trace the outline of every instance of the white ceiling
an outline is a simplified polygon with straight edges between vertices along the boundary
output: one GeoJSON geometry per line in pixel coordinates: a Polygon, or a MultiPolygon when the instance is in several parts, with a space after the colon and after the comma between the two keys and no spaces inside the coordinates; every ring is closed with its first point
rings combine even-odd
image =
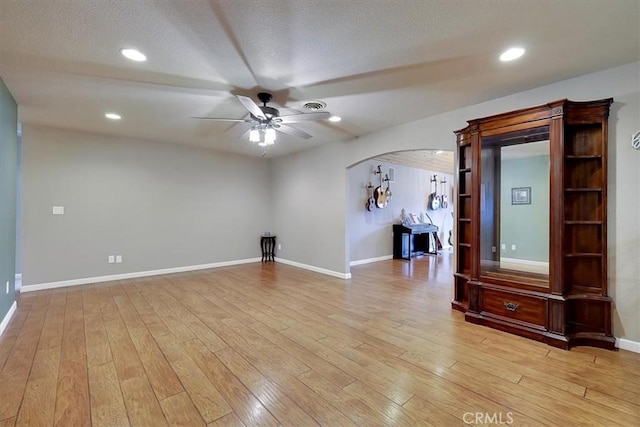
{"type": "Polygon", "coordinates": [[[389,153],[377,157],[373,160],[431,171],[451,175],[454,171],[454,154],[452,151],[432,150],[416,150],[412,151],[400,151],[389,153]]]}
{"type": "Polygon", "coordinates": [[[294,114],[306,100],[326,101],[328,111],[343,118],[342,123],[312,122],[293,125],[315,136],[309,142],[281,134],[268,156],[275,156],[338,140],[346,141],[374,131],[564,79],[640,60],[640,0],[625,0],[261,0],[0,0],[0,75],[19,104],[20,121],[115,135],[189,144],[257,156],[261,150],[239,137],[248,125],[194,120],[189,116],[244,117],[246,111],[233,94],[253,96],[262,89],[274,93],[274,106],[286,106],[280,113],[294,114]],[[502,50],[515,44],[525,47],[528,53],[516,63],[501,63],[496,59],[502,50]],[[132,63],[118,53],[121,47],[136,47],[148,56],[146,63],[132,63]],[[107,121],[102,115],[111,110],[124,116],[120,122],[107,121]]]}

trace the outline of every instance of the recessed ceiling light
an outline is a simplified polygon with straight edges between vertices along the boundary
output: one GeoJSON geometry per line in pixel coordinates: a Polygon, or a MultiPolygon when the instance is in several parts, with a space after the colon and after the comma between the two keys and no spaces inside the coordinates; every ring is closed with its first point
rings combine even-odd
{"type": "Polygon", "coordinates": [[[106,112],[105,117],[112,120],[120,120],[121,118],[121,116],[115,113],[107,113],[106,112]]]}
{"type": "Polygon", "coordinates": [[[499,59],[504,62],[511,61],[521,57],[524,53],[525,49],[518,47],[514,47],[507,50],[500,55],[499,59]]]}
{"type": "Polygon", "coordinates": [[[122,48],[124,49],[120,49],[121,54],[127,58],[133,61],[139,62],[143,62],[147,60],[146,55],[145,55],[141,52],[135,49],[129,48],[122,48]]]}
{"type": "Polygon", "coordinates": [[[331,116],[328,120],[332,122],[337,122],[341,121],[341,117],[337,116],[331,116]]]}

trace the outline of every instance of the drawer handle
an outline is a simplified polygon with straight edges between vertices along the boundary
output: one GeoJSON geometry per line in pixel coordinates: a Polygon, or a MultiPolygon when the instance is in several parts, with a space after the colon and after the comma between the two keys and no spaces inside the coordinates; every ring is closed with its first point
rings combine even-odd
{"type": "Polygon", "coordinates": [[[512,311],[514,312],[518,310],[520,306],[518,304],[511,302],[505,302],[503,303],[507,310],[512,311]]]}

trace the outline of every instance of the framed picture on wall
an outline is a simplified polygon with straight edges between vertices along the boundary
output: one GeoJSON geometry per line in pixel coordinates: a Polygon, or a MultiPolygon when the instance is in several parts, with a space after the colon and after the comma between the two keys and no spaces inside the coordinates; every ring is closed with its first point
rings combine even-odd
{"type": "Polygon", "coordinates": [[[520,187],[518,188],[512,188],[511,191],[512,200],[511,203],[513,205],[518,205],[531,204],[531,187],[520,187]]]}

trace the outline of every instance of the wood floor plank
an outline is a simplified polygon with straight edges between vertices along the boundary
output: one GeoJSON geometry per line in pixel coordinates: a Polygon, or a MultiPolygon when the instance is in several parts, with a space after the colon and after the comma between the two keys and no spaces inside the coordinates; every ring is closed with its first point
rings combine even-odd
{"type": "MultiPolygon", "coordinates": [[[[339,352],[331,348],[316,341],[309,340],[306,336],[300,335],[293,331],[285,330],[281,332],[328,362],[341,367],[347,371],[352,377],[363,382],[369,386],[383,394],[393,401],[399,404],[403,404],[411,398],[412,394],[381,375],[376,371],[371,371],[355,362],[339,352]]],[[[323,375],[321,373],[316,375],[323,375]]]]}
{"type": "Polygon", "coordinates": [[[91,421],[90,408],[89,386],[86,349],[82,295],[82,289],[67,291],[67,297],[64,322],[56,398],[54,424],[62,426],[73,425],[89,425],[91,421]]]}
{"type": "Polygon", "coordinates": [[[306,413],[302,409],[271,381],[266,378],[239,354],[233,348],[228,348],[216,352],[216,355],[234,375],[240,379],[245,385],[280,422],[296,426],[317,425],[316,421],[306,413]]]}
{"type": "Polygon", "coordinates": [[[160,401],[160,405],[170,426],[192,427],[205,426],[205,422],[189,397],[185,391],[167,398],[160,401]]]}
{"type": "Polygon", "coordinates": [[[2,335],[0,335],[0,372],[2,372],[4,366],[20,333],[22,327],[27,316],[28,310],[21,308],[16,310],[14,316],[2,335]]]}
{"type": "MultiPolygon", "coordinates": [[[[439,409],[457,418],[464,423],[463,416],[471,408],[482,408],[485,412],[498,413],[514,412],[512,408],[498,403],[480,394],[469,392],[464,383],[458,383],[447,380],[437,374],[445,368],[440,368],[433,372],[417,368],[413,364],[365,344],[357,349],[376,358],[398,372],[394,375],[397,381],[402,381],[403,385],[418,398],[430,402],[436,402],[439,409]]],[[[517,414],[519,422],[524,425],[536,425],[540,423],[522,414],[517,414]]],[[[382,370],[383,375],[388,371],[382,370]]]]}
{"type": "Polygon", "coordinates": [[[162,338],[158,343],[162,351],[192,400],[205,422],[211,422],[233,411],[220,393],[214,386],[182,347],[180,344],[167,338],[162,338]]]}
{"type": "MultiPolygon", "coordinates": [[[[626,413],[636,417],[640,418],[640,405],[631,403],[621,399],[618,399],[610,395],[600,392],[596,390],[588,389],[585,394],[585,398],[590,401],[597,402],[612,409],[626,413]]],[[[609,409],[603,408],[603,412],[609,409]]],[[[638,423],[640,425],[640,419],[638,423]]]]}
{"type": "Polygon", "coordinates": [[[91,399],[91,419],[93,427],[130,426],[115,367],[112,361],[101,365],[95,366],[89,368],[89,383],[91,399]]]}
{"type": "Polygon", "coordinates": [[[460,418],[453,416],[435,404],[417,396],[413,396],[410,400],[403,405],[404,408],[411,412],[414,416],[420,420],[420,424],[435,426],[457,425],[461,422],[460,418]]]}
{"type": "Polygon", "coordinates": [[[492,399],[518,410],[542,423],[549,423],[556,417],[564,417],[569,420],[567,424],[574,425],[582,425],[592,423],[599,425],[608,425],[612,422],[605,417],[592,414],[588,414],[572,406],[571,401],[554,399],[544,395],[545,388],[538,390],[531,390],[490,374],[479,373],[474,368],[459,362],[448,371],[443,372],[443,376],[457,382],[466,382],[467,386],[478,393],[484,393],[492,399]],[[540,411],[541,404],[545,407],[545,411],[540,411]]]}
{"type": "Polygon", "coordinates": [[[208,424],[207,423],[207,427],[245,427],[245,425],[239,418],[235,413],[231,413],[208,424]]]}
{"type": "Polygon", "coordinates": [[[168,425],[161,408],[145,375],[138,377],[131,377],[120,381],[121,389],[129,420],[132,426],[164,426],[168,425]]]}
{"type": "Polygon", "coordinates": [[[54,417],[56,399],[56,390],[61,351],[61,347],[41,347],[36,354],[24,394],[23,403],[20,408],[17,420],[17,425],[53,425],[54,417]]]}
{"type": "Polygon", "coordinates": [[[343,392],[343,390],[316,373],[315,371],[310,371],[302,374],[298,377],[302,382],[335,407],[354,424],[367,426],[372,425],[392,425],[392,423],[386,423],[381,419],[379,414],[375,409],[370,407],[357,396],[343,392]]]}
{"type": "Polygon", "coordinates": [[[392,401],[369,387],[360,381],[357,381],[343,388],[341,395],[349,395],[357,398],[375,411],[382,422],[387,425],[408,426],[414,426],[420,423],[420,419],[415,417],[412,413],[402,406],[392,401]]]}
{"type": "Polygon", "coordinates": [[[39,310],[34,302],[34,307],[29,313],[11,350],[0,375],[0,419],[15,417],[18,413],[34,358],[45,319],[46,308],[39,310]]]}
{"type": "Polygon", "coordinates": [[[230,405],[236,415],[248,426],[258,425],[269,426],[277,426],[278,422],[263,405],[231,371],[201,342],[197,339],[183,342],[182,345],[185,350],[221,394],[226,402],[230,405]]]}
{"type": "Polygon", "coordinates": [[[16,423],[16,418],[18,417],[12,417],[2,420],[0,420],[0,427],[14,427],[16,423]]]}
{"type": "Polygon", "coordinates": [[[141,377],[145,376],[145,372],[134,345],[122,320],[116,311],[113,320],[105,321],[105,326],[110,346],[113,356],[114,363],[120,382],[130,378],[141,377]]]}
{"type": "Polygon", "coordinates": [[[629,413],[628,410],[632,405],[619,406],[619,408],[625,407],[626,410],[619,412],[613,412],[609,411],[610,406],[602,404],[595,398],[590,402],[586,399],[581,399],[573,401],[570,400],[567,392],[551,387],[546,387],[546,385],[532,378],[527,377],[523,377],[519,384],[520,387],[523,387],[533,392],[538,393],[558,401],[569,401],[568,405],[585,414],[590,413],[608,420],[608,424],[633,425],[640,425],[640,413],[629,413]]]}
{"type": "Polygon", "coordinates": [[[140,361],[144,369],[148,379],[158,399],[162,400],[179,393],[183,392],[184,390],[177,376],[171,368],[145,324],[126,294],[124,291],[116,301],[120,313],[123,321],[128,331],[130,339],[136,350],[140,361]]]}
{"type": "Polygon", "coordinates": [[[451,310],[453,262],[448,254],[408,261],[391,260],[354,267],[349,282],[278,263],[259,263],[18,294],[18,309],[0,341],[0,425],[200,425],[333,426],[368,425],[466,425],[471,412],[510,415],[514,425],[640,425],[640,354],[581,347],[564,352],[541,343],[466,322],[461,314],[451,310]]]}

